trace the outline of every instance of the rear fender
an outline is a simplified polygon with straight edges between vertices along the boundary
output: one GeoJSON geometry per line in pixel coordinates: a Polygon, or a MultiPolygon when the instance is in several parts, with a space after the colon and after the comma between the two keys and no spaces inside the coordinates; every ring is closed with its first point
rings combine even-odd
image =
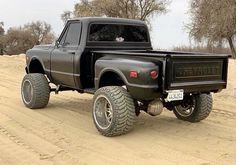
{"type": "MultiPolygon", "coordinates": [[[[154,93],[158,93],[158,87],[159,89],[158,80],[160,78],[154,79],[153,80],[150,76],[150,71],[154,70],[158,70],[159,68],[156,64],[149,61],[142,60],[142,59],[138,60],[134,58],[126,57],[122,57],[106,56],[97,60],[95,64],[95,87],[96,91],[100,86],[99,86],[101,79],[102,76],[108,72],[112,72],[119,76],[122,80],[126,86],[128,90],[133,97],[134,98],[146,100],[146,99],[150,100],[155,98],[154,93]],[[130,75],[130,71],[137,71],[138,73],[138,77],[136,78],[131,78],[130,75]]],[[[113,84],[111,83],[111,85],[115,85],[113,84]]]]}
{"type": "Polygon", "coordinates": [[[125,76],[119,69],[113,68],[103,68],[99,74],[98,78],[95,78],[95,88],[98,89],[100,87],[101,79],[106,73],[111,72],[115,74],[120,77],[120,78],[124,83],[127,87],[127,84],[129,84],[125,76]]]}

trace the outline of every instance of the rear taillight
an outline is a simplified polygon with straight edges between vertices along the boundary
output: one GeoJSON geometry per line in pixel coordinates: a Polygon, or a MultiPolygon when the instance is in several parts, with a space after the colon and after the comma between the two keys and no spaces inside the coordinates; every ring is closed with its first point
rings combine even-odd
{"type": "Polygon", "coordinates": [[[138,72],[136,71],[130,71],[130,77],[133,78],[138,78],[138,72]]]}
{"type": "Polygon", "coordinates": [[[154,70],[150,72],[150,76],[152,79],[156,79],[158,76],[158,71],[154,70]]]}

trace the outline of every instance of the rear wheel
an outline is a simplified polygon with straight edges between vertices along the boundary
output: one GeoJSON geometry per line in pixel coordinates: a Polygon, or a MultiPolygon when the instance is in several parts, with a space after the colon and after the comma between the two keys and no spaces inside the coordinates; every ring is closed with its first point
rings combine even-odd
{"type": "Polygon", "coordinates": [[[185,121],[194,122],[198,122],[208,117],[212,109],[212,103],[213,103],[211,94],[200,94],[196,95],[186,96],[183,101],[180,105],[175,106],[173,111],[175,115],[177,118],[185,121]]]}
{"type": "Polygon", "coordinates": [[[93,101],[93,118],[95,125],[97,129],[102,135],[107,136],[116,136],[127,133],[128,132],[132,130],[136,117],[134,102],[130,95],[124,88],[116,86],[107,86],[109,87],[105,87],[101,88],[95,93],[93,101]]]}
{"type": "Polygon", "coordinates": [[[22,82],[21,88],[21,92],[22,100],[26,107],[33,109],[44,108],[48,103],[50,95],[50,88],[48,82],[48,81],[44,75],[42,74],[36,73],[32,73],[34,74],[26,74],[22,82]]]}

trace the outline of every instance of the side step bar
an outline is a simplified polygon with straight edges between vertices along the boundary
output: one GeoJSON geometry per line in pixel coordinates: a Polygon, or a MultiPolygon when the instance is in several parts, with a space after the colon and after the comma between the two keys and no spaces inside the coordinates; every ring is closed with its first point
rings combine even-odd
{"type": "Polygon", "coordinates": [[[72,90],[73,92],[73,89],[65,87],[60,86],[62,85],[58,85],[54,88],[51,88],[50,86],[50,91],[53,92],[55,92],[55,94],[58,94],[60,90],[61,91],[68,91],[72,90]]]}
{"type": "Polygon", "coordinates": [[[95,93],[95,88],[86,88],[88,89],[84,89],[84,93],[93,94],[95,93]]]}
{"type": "MultiPolygon", "coordinates": [[[[55,94],[58,94],[60,90],[61,91],[67,91],[72,90],[73,91],[76,89],[73,89],[59,85],[55,86],[57,87],[51,88],[50,86],[50,90],[51,92],[55,92],[55,94]]],[[[80,90],[76,90],[80,93],[84,93],[93,94],[95,93],[95,88],[86,88],[88,89],[80,90]]]]}

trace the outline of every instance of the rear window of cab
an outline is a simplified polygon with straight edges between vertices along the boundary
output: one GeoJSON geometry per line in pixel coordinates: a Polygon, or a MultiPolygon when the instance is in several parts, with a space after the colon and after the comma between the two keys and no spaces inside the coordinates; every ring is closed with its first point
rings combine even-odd
{"type": "Polygon", "coordinates": [[[91,42],[148,42],[148,34],[147,29],[145,26],[135,25],[107,24],[92,24],[90,25],[88,41],[91,42]]]}

